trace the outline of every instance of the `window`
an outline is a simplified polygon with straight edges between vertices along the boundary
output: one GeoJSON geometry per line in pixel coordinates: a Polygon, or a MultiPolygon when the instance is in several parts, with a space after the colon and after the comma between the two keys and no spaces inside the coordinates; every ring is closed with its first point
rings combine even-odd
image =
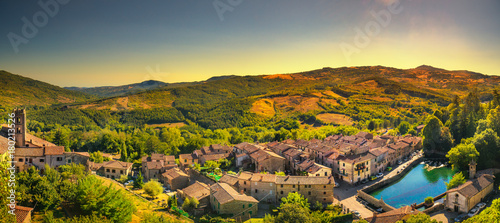
{"type": "Polygon", "coordinates": [[[187,161],[187,159],[184,159],[185,164],[187,161]]]}
{"type": "Polygon", "coordinates": [[[281,188],[283,188],[283,184],[279,186],[281,186],[281,188]]]}
{"type": "MultiPolygon", "coordinates": [[[[123,170],[120,170],[120,174],[123,174],[123,170]]],[[[155,176],[156,176],[156,175],[155,174],[155,176]]]]}
{"type": "Polygon", "coordinates": [[[244,210],[245,206],[243,203],[243,206],[242,204],[244,210]]]}
{"type": "Polygon", "coordinates": [[[19,158],[19,162],[23,162],[23,159],[21,158],[19,158]]]}
{"type": "Polygon", "coordinates": [[[245,212],[243,212],[242,215],[245,215],[245,212]]]}
{"type": "Polygon", "coordinates": [[[295,188],[295,185],[293,185],[293,188],[295,188]]]}
{"type": "Polygon", "coordinates": [[[249,204],[248,207],[252,207],[252,204],[249,204]]]}
{"type": "Polygon", "coordinates": [[[246,181],[244,181],[244,185],[246,185],[246,181]]]}
{"type": "Polygon", "coordinates": [[[345,167],[345,163],[343,163],[343,167],[345,167]]]}
{"type": "Polygon", "coordinates": [[[245,193],[246,192],[246,188],[244,188],[245,193]]]}
{"type": "Polygon", "coordinates": [[[115,173],[117,171],[115,170],[113,168],[112,173],[115,173]]]}
{"type": "Polygon", "coordinates": [[[258,193],[258,191],[259,190],[255,189],[255,193],[258,193]]]}
{"type": "Polygon", "coordinates": [[[58,161],[62,161],[64,159],[61,157],[57,157],[56,160],[58,161]]]}
{"type": "Polygon", "coordinates": [[[68,163],[71,163],[73,161],[70,159],[68,159],[68,163]]]}
{"type": "Polygon", "coordinates": [[[40,162],[44,162],[44,159],[40,159],[40,162]]]}
{"type": "Polygon", "coordinates": [[[324,195],[326,195],[326,192],[323,192],[324,195]]]}
{"type": "Polygon", "coordinates": [[[324,185],[323,188],[326,188],[326,185],[324,185]]]}
{"type": "Polygon", "coordinates": [[[107,171],[109,174],[110,170],[111,169],[106,169],[106,173],[107,171]]]}
{"type": "Polygon", "coordinates": [[[325,176],[327,176],[327,174],[329,173],[325,172],[325,176]]]}
{"type": "Polygon", "coordinates": [[[311,192],[309,190],[308,195],[311,195],[311,192]]]}
{"type": "Polygon", "coordinates": [[[249,215],[252,215],[252,211],[249,211],[249,215]]]}
{"type": "Polygon", "coordinates": [[[283,194],[283,191],[281,191],[280,194],[283,194]]]}

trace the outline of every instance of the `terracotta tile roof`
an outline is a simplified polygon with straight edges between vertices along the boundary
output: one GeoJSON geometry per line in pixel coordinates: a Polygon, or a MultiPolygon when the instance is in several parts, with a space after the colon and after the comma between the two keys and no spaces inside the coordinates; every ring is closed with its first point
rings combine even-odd
{"type": "Polygon", "coordinates": [[[371,218],[367,218],[366,220],[371,223],[394,223],[400,220],[403,220],[408,218],[409,216],[414,215],[419,213],[421,212],[408,206],[405,206],[394,210],[379,214],[375,215],[371,218]]]}
{"type": "Polygon", "coordinates": [[[346,162],[354,164],[356,163],[368,161],[375,158],[375,157],[373,154],[369,153],[364,153],[366,154],[355,155],[341,156],[340,160],[344,160],[346,162]]]}
{"type": "Polygon", "coordinates": [[[236,158],[244,157],[242,156],[248,156],[248,154],[244,153],[240,153],[242,154],[238,154],[237,153],[236,158]]]}
{"type": "Polygon", "coordinates": [[[25,156],[36,157],[40,157],[44,156],[44,149],[42,148],[16,148],[15,152],[15,156],[25,156]]]}
{"type": "Polygon", "coordinates": [[[198,200],[200,200],[210,195],[210,188],[207,184],[200,182],[196,181],[195,183],[181,190],[186,195],[191,198],[195,198],[198,200]]]}
{"type": "Polygon", "coordinates": [[[103,167],[108,168],[128,169],[132,167],[133,163],[118,161],[113,160],[111,161],[103,162],[103,167]]]}
{"type": "Polygon", "coordinates": [[[306,185],[312,185],[316,184],[321,185],[334,184],[334,180],[332,177],[320,176],[276,176],[276,184],[285,184],[306,185]]]}
{"type": "Polygon", "coordinates": [[[47,141],[43,139],[37,137],[30,134],[26,134],[26,142],[28,142],[32,144],[40,147],[47,146],[58,146],[53,143],[47,141]]]}
{"type": "Polygon", "coordinates": [[[9,144],[8,146],[8,144],[9,140],[8,142],[8,138],[1,136],[0,137],[0,154],[5,154],[3,153],[7,152],[9,144]]]}
{"type": "Polygon", "coordinates": [[[232,186],[236,186],[236,185],[238,182],[238,176],[235,175],[225,174],[219,179],[219,182],[223,183],[227,183],[227,184],[232,186]]]}
{"type": "Polygon", "coordinates": [[[228,156],[228,154],[207,154],[209,155],[204,155],[203,158],[204,160],[209,161],[207,160],[216,161],[220,159],[227,158],[228,156]]]}
{"type": "Polygon", "coordinates": [[[158,162],[150,161],[152,162],[147,162],[146,164],[146,168],[149,170],[158,169],[162,169],[164,167],[162,163],[163,162],[158,162]]]}
{"type": "Polygon", "coordinates": [[[303,153],[303,152],[297,149],[290,149],[286,151],[282,154],[284,155],[287,156],[294,158],[292,157],[296,157],[303,153]]]}
{"type": "Polygon", "coordinates": [[[162,176],[170,180],[180,177],[190,177],[185,173],[180,170],[181,169],[175,168],[171,168],[173,169],[167,170],[164,174],[163,172],[162,176]]]}
{"type": "Polygon", "coordinates": [[[293,145],[295,142],[295,140],[291,139],[287,139],[281,142],[289,145],[293,145]]]}
{"type": "Polygon", "coordinates": [[[377,149],[373,149],[369,151],[370,153],[376,157],[383,155],[383,154],[388,152],[388,149],[386,148],[375,148],[377,149]]]}
{"type": "Polygon", "coordinates": [[[248,172],[241,172],[238,177],[238,179],[245,180],[250,180],[252,176],[252,173],[248,172]]]}
{"type": "Polygon", "coordinates": [[[247,153],[252,153],[260,149],[256,146],[248,143],[249,142],[244,142],[239,144],[238,144],[233,147],[237,147],[235,148],[245,151],[247,153]]]}
{"type": "Polygon", "coordinates": [[[469,180],[465,183],[461,185],[456,188],[449,190],[448,193],[457,191],[459,193],[468,198],[472,197],[489,186],[494,183],[494,176],[486,174],[484,174],[473,180],[469,180]]]}
{"type": "Polygon", "coordinates": [[[211,189],[212,193],[214,197],[220,204],[224,204],[235,200],[240,201],[242,201],[254,203],[258,203],[258,201],[254,198],[253,197],[242,194],[240,194],[230,186],[228,184],[224,183],[217,183],[213,185],[212,184],[211,189]]]}
{"type": "Polygon", "coordinates": [[[301,139],[297,139],[294,144],[295,145],[302,147],[305,147],[309,145],[309,141],[308,141],[301,139]]]}
{"type": "Polygon", "coordinates": [[[315,162],[311,160],[304,160],[304,161],[298,164],[297,167],[298,168],[305,171],[306,169],[315,164],[315,162]]]}
{"type": "Polygon", "coordinates": [[[276,180],[276,175],[274,174],[267,174],[253,173],[252,177],[251,177],[250,181],[255,182],[270,182],[274,183],[276,180]]]}
{"type": "Polygon", "coordinates": [[[181,160],[179,161],[183,162],[184,159],[189,159],[187,160],[196,159],[199,158],[195,156],[197,155],[192,154],[180,154],[179,157],[181,160]]]}
{"type": "Polygon", "coordinates": [[[64,154],[66,154],[70,155],[74,154],[87,157],[90,157],[90,154],[87,152],[64,152],[64,154]]]}
{"type": "Polygon", "coordinates": [[[51,147],[45,147],[45,155],[63,155],[65,150],[63,146],[55,146],[51,147]]]}
{"type": "Polygon", "coordinates": [[[356,133],[356,137],[367,139],[373,139],[373,135],[371,133],[360,131],[357,135],[356,133]]]}
{"type": "Polygon", "coordinates": [[[232,148],[226,145],[214,144],[209,146],[214,150],[221,150],[228,151],[232,151],[232,148]]]}
{"type": "Polygon", "coordinates": [[[28,216],[33,209],[34,208],[25,207],[16,205],[14,213],[16,217],[16,221],[17,223],[21,223],[25,221],[28,216]]]}

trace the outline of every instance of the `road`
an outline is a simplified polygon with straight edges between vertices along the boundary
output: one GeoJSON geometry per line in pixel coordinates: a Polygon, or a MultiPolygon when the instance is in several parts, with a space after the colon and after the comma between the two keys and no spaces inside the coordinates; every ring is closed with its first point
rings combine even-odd
{"type": "Polygon", "coordinates": [[[371,181],[367,183],[356,186],[352,186],[346,182],[341,182],[339,187],[334,189],[334,204],[341,204],[347,208],[351,211],[355,210],[359,212],[362,218],[367,218],[373,216],[373,212],[365,207],[363,204],[359,203],[356,199],[357,191],[367,186],[369,186],[379,181],[388,179],[398,174],[398,170],[400,173],[402,169],[403,171],[404,166],[408,166],[410,163],[419,158],[419,156],[414,156],[413,158],[402,164],[398,166],[389,172],[384,172],[385,176],[374,181],[371,181]]]}

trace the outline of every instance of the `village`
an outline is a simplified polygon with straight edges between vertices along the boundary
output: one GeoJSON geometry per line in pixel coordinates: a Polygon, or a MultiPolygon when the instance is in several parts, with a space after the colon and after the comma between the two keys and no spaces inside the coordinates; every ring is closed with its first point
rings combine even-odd
{"type": "MultiPolygon", "coordinates": [[[[353,136],[335,135],[329,136],[322,140],[314,139],[309,141],[288,139],[281,142],[259,143],[244,142],[236,145],[222,145],[216,144],[200,148],[189,154],[169,155],[155,153],[142,157],[140,166],[127,162],[123,162],[115,155],[103,153],[108,161],[92,162],[88,152],[66,152],[64,148],[27,133],[25,121],[25,110],[16,110],[16,148],[14,156],[16,172],[24,171],[33,166],[43,172],[45,165],[54,168],[71,163],[84,165],[91,173],[114,180],[126,178],[131,180],[120,183],[131,188],[132,182],[140,176],[147,182],[153,180],[160,182],[164,188],[164,193],[175,197],[180,204],[187,200],[196,199],[199,203],[194,211],[197,216],[209,213],[226,216],[242,221],[268,212],[270,206],[279,205],[281,200],[290,193],[297,193],[308,199],[311,204],[320,203],[324,205],[341,205],[344,213],[353,213],[354,217],[367,219],[371,222],[383,222],[383,216],[393,217],[394,214],[400,217],[414,213],[416,207],[393,208],[365,193],[366,186],[360,188],[361,184],[368,183],[372,187],[389,180],[403,172],[408,165],[417,164],[421,157],[422,141],[420,137],[407,136],[403,137],[386,135],[376,136],[366,132],[360,132],[353,136]],[[371,205],[381,209],[376,211],[365,204],[371,200],[371,205]]],[[[457,212],[467,212],[493,190],[493,178],[484,171],[476,177],[475,165],[471,165],[471,174],[469,183],[448,192],[453,194],[458,198],[454,203],[449,199],[445,200],[446,205],[457,212]],[[468,205],[457,206],[459,194],[465,194],[468,205]],[[467,199],[474,199],[472,207],[467,199]]],[[[2,145],[7,145],[8,128],[4,126],[1,131],[2,145]]],[[[19,206],[16,211],[29,211],[33,209],[19,206]]]]}

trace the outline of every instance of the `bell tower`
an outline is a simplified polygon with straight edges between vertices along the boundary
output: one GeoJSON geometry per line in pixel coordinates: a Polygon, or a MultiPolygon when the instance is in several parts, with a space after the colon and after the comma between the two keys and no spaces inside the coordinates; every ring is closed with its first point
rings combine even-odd
{"type": "Polygon", "coordinates": [[[476,165],[477,165],[475,161],[473,159],[469,164],[469,178],[470,180],[474,179],[474,178],[476,174],[476,165]]]}
{"type": "Polygon", "coordinates": [[[18,108],[14,109],[15,119],[14,121],[15,125],[15,137],[16,147],[25,147],[26,145],[26,129],[27,131],[26,124],[26,116],[25,109],[16,109],[18,108]]]}

